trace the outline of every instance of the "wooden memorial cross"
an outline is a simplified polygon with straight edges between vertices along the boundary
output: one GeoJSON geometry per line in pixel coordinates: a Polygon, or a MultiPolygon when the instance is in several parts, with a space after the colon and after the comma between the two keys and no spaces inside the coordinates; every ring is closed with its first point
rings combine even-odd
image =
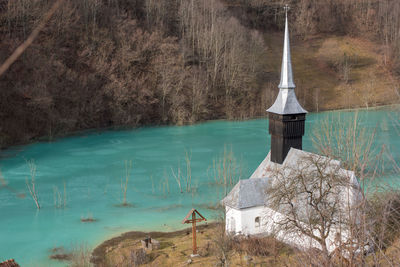
{"type": "Polygon", "coordinates": [[[191,209],[191,211],[187,214],[182,223],[185,224],[192,223],[193,244],[193,252],[192,256],[196,256],[197,254],[196,234],[196,222],[206,221],[206,219],[195,209],[191,209]],[[196,213],[199,217],[197,219],[196,217],[196,213]],[[191,218],[191,219],[188,218],[192,217],[191,218]]]}

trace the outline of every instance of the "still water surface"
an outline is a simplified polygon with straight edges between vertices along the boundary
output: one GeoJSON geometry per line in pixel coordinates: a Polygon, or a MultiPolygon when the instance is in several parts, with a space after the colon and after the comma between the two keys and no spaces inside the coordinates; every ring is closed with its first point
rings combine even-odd
{"type": "MultiPolygon", "coordinates": [[[[216,218],[216,212],[209,208],[217,203],[224,195],[224,188],[214,183],[213,161],[221,156],[225,149],[233,151],[237,162],[237,173],[241,173],[241,178],[247,178],[264,158],[269,150],[268,120],[264,119],[238,122],[214,121],[191,126],[173,127],[151,127],[132,130],[95,132],[59,139],[53,142],[43,142],[10,149],[2,152],[0,163],[1,171],[9,186],[19,193],[26,193],[25,198],[21,198],[14,192],[4,189],[0,190],[0,261],[13,257],[23,266],[62,266],[62,264],[47,260],[51,249],[58,247],[70,248],[84,244],[92,248],[100,242],[125,231],[134,230],[156,230],[169,231],[183,227],[181,221],[192,207],[198,208],[208,219],[216,218]],[[185,152],[191,156],[192,187],[196,189],[189,193],[181,193],[172,174],[171,167],[177,172],[179,164],[185,177],[186,173],[185,152]],[[30,173],[27,160],[34,160],[36,167],[36,184],[42,209],[38,211],[28,193],[26,185],[26,180],[30,173]],[[125,172],[125,161],[132,161],[132,170],[128,185],[127,200],[133,205],[129,207],[120,207],[122,195],[121,190],[121,180],[125,172]],[[66,192],[66,208],[55,208],[54,190],[56,186],[63,202],[64,183],[66,192]],[[80,222],[83,217],[94,217],[97,221],[89,223],[80,222]]],[[[370,129],[377,128],[376,145],[386,144],[397,162],[400,162],[400,136],[393,120],[400,115],[393,107],[367,111],[360,111],[361,126],[370,129]]],[[[304,150],[313,151],[310,135],[313,127],[318,127],[320,119],[334,119],[337,114],[343,117],[350,117],[354,115],[354,111],[316,113],[307,115],[306,132],[304,139],[304,150]]],[[[382,182],[396,183],[397,174],[382,178],[382,182]]]]}

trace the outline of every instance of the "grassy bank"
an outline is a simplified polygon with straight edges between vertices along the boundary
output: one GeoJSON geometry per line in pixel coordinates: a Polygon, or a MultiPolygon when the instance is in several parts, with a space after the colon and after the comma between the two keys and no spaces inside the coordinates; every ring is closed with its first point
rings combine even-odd
{"type": "Polygon", "coordinates": [[[283,266],[290,261],[290,257],[293,253],[293,249],[271,238],[254,239],[250,242],[243,241],[239,242],[231,243],[227,239],[223,230],[224,225],[220,223],[213,223],[209,224],[203,224],[198,227],[197,239],[198,251],[200,257],[191,258],[192,250],[192,235],[191,228],[173,232],[128,232],[118,237],[106,241],[93,250],[93,261],[95,266],[132,266],[131,255],[132,251],[141,247],[140,240],[149,236],[154,239],[160,241],[160,249],[147,252],[145,266],[184,266],[189,264],[193,266],[216,266],[221,265],[223,260],[230,262],[231,266],[245,266],[250,263],[257,266],[283,266]]]}

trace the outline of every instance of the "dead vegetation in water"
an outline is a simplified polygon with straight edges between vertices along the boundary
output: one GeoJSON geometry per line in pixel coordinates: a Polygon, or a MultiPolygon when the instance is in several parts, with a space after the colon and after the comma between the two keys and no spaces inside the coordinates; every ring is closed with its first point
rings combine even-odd
{"type": "Polygon", "coordinates": [[[86,216],[81,216],[81,217],[80,221],[84,223],[92,223],[98,221],[98,219],[94,218],[92,214],[90,213],[86,216]]]}
{"type": "Polygon", "coordinates": [[[27,160],[27,163],[29,167],[30,171],[30,175],[29,180],[27,177],[26,180],[26,184],[30,194],[38,210],[40,210],[41,207],[39,202],[38,193],[38,189],[37,191],[35,176],[36,178],[36,165],[33,159],[31,160],[27,160]]]}
{"type": "Polygon", "coordinates": [[[88,246],[87,244],[78,244],[80,245],[75,245],[72,249],[72,256],[70,260],[69,259],[68,267],[92,267],[93,265],[91,261],[92,256],[91,251],[88,246]]]}
{"type": "MultiPolygon", "coordinates": [[[[192,182],[192,171],[191,164],[192,152],[187,152],[189,151],[185,150],[185,159],[184,157],[186,173],[180,166],[180,161],[178,162],[178,166],[176,170],[172,167],[171,168],[171,173],[176,182],[179,189],[180,193],[184,193],[184,192],[188,193],[192,192],[191,193],[195,192],[197,188],[193,187],[192,182]]],[[[168,189],[168,194],[169,192],[169,187],[168,189]]]]}
{"type": "Polygon", "coordinates": [[[78,244],[80,245],[75,245],[70,249],[66,249],[63,247],[55,247],[51,249],[50,248],[50,253],[49,258],[56,261],[61,261],[66,263],[68,267],[91,267],[94,265],[90,262],[91,258],[91,251],[86,244],[78,244]]]}
{"type": "Polygon", "coordinates": [[[68,261],[72,259],[72,253],[67,251],[66,251],[64,247],[55,247],[50,250],[51,255],[50,253],[49,257],[50,259],[60,261],[68,261]]]}
{"type": "Polygon", "coordinates": [[[66,184],[64,180],[63,185],[63,192],[60,192],[60,191],[57,186],[53,186],[53,191],[54,207],[59,209],[63,209],[67,207],[67,193],[66,184]]]}
{"type": "Polygon", "coordinates": [[[130,203],[128,203],[127,198],[127,194],[129,182],[129,179],[131,175],[132,167],[132,163],[131,159],[130,161],[125,160],[124,163],[125,167],[125,171],[124,176],[125,177],[121,178],[121,190],[123,197],[121,202],[121,206],[123,207],[127,207],[130,206],[130,203]]]}

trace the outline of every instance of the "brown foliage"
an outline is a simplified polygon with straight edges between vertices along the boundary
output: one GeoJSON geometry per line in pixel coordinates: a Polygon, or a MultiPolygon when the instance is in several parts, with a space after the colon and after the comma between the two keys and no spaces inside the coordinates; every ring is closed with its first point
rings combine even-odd
{"type": "Polygon", "coordinates": [[[238,239],[233,242],[233,249],[239,253],[254,256],[261,256],[265,257],[272,256],[276,257],[284,252],[283,251],[288,249],[288,246],[280,242],[272,237],[250,237],[248,238],[238,239]]]}
{"type": "MultiPolygon", "coordinates": [[[[168,123],[181,124],[207,119],[226,117],[231,118],[243,118],[260,114],[259,106],[250,104],[258,101],[263,82],[260,76],[260,64],[257,60],[262,47],[261,38],[254,32],[250,32],[231,16],[217,0],[187,1],[166,1],[84,0],[66,0],[34,42],[0,79],[0,106],[0,118],[4,127],[0,129],[0,146],[28,141],[41,136],[53,136],[83,129],[116,126],[168,123]]],[[[35,1],[19,0],[1,3],[0,24],[0,61],[4,61],[27,36],[49,8],[49,1],[41,0],[35,1]]]]}
{"type": "MultiPolygon", "coordinates": [[[[51,137],[73,131],[91,128],[156,124],[182,124],[217,118],[242,119],[266,114],[264,109],[272,103],[277,88],[266,81],[263,38],[258,31],[248,29],[243,24],[253,29],[281,29],[283,25],[282,1],[248,0],[225,1],[223,5],[219,0],[158,1],[154,0],[136,1],[118,0],[65,0],[60,8],[43,29],[34,42],[0,79],[0,117],[3,126],[0,130],[0,146],[24,142],[43,136],[51,137]]],[[[293,31],[305,38],[320,33],[365,34],[383,42],[385,48],[382,52],[384,64],[395,72],[399,72],[400,52],[399,18],[400,2],[393,0],[334,0],[330,1],[302,0],[293,0],[289,3],[296,12],[290,12],[293,31]]],[[[31,0],[0,1],[0,62],[4,61],[25,40],[49,9],[51,2],[44,0],[31,0]]],[[[349,79],[347,64],[341,64],[345,82],[349,79]]],[[[298,90],[304,94],[304,90],[299,82],[298,90]]]]}
{"type": "Polygon", "coordinates": [[[399,32],[400,26],[400,2],[396,0],[298,0],[282,1],[276,0],[272,1],[268,0],[240,0],[230,1],[224,0],[232,9],[239,13],[244,24],[264,30],[283,27],[283,19],[284,13],[281,7],[284,2],[289,4],[294,11],[290,13],[292,24],[291,24],[293,31],[303,38],[308,38],[314,35],[323,33],[346,34],[367,37],[373,39],[379,43],[387,46],[383,52],[383,61],[386,66],[400,76],[400,36],[399,32]],[[243,15],[240,9],[244,9],[247,15],[243,15]]]}

